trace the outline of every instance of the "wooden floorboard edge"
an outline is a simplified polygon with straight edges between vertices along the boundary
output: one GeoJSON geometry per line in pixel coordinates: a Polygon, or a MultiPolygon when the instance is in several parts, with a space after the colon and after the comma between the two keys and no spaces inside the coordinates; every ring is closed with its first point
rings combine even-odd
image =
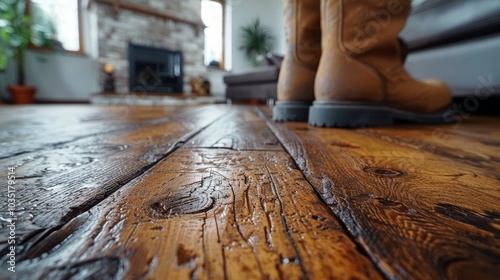
{"type": "MultiPolygon", "coordinates": [[[[349,229],[342,218],[329,207],[328,208],[331,213],[336,219],[339,223],[346,234],[350,239],[356,246],[356,250],[362,255],[366,257],[371,260],[374,266],[378,271],[382,275],[388,279],[391,279],[392,275],[387,274],[379,265],[379,261],[375,256],[365,249],[366,248],[355,235],[349,229]]],[[[297,167],[300,171],[306,181],[312,186],[314,186],[314,183],[310,181],[308,175],[304,173],[301,167],[301,164],[297,162],[295,158],[288,149],[287,145],[282,142],[273,120],[268,118],[264,112],[259,108],[256,107],[255,109],[257,113],[264,121],[269,128],[281,144],[283,148],[288,154],[297,167]]],[[[329,205],[324,199],[316,188],[313,187],[314,193],[320,201],[322,201],[325,205],[329,205]]]]}
{"type": "MultiPolygon", "coordinates": [[[[293,187],[285,188],[286,180],[283,179],[293,173],[297,176],[293,178],[302,178],[302,173],[295,168],[287,174],[283,171],[285,162],[289,160],[291,165],[292,158],[284,151],[278,154],[274,151],[242,152],[232,150],[226,151],[227,150],[213,151],[215,150],[199,149],[178,149],[170,155],[174,164],[184,157],[194,159],[199,158],[188,155],[205,153],[207,154],[220,155],[227,154],[237,159],[238,155],[243,158],[247,154],[266,156],[272,157],[276,155],[279,159],[287,159],[278,161],[281,165],[278,167],[267,164],[267,161],[256,161],[255,166],[262,166],[256,172],[254,168],[244,169],[253,171],[260,176],[265,173],[266,180],[269,180],[269,184],[257,184],[257,181],[248,184],[255,187],[258,185],[263,189],[253,192],[261,194],[258,197],[262,203],[269,204],[269,211],[264,204],[259,204],[256,208],[261,209],[259,213],[267,215],[262,217],[262,221],[266,217],[277,221],[281,221],[280,225],[282,230],[274,231],[266,231],[266,236],[269,235],[273,241],[266,240],[261,247],[247,243],[248,247],[238,245],[240,237],[244,241],[252,240],[251,236],[261,236],[260,231],[255,231],[249,230],[251,226],[245,223],[246,219],[244,217],[237,214],[246,213],[246,206],[239,204],[246,201],[248,207],[250,199],[258,198],[254,195],[248,195],[248,189],[236,188],[238,179],[234,179],[228,180],[226,175],[227,170],[212,172],[207,173],[203,171],[180,172],[177,170],[169,168],[168,159],[163,160],[162,163],[154,167],[160,169],[142,176],[165,178],[171,178],[181,174],[185,175],[190,173],[199,175],[204,173],[208,176],[202,178],[201,182],[207,178],[221,179],[221,182],[217,182],[214,186],[219,186],[225,182],[230,182],[227,191],[232,193],[232,197],[240,197],[242,200],[235,200],[226,203],[233,205],[231,210],[226,213],[222,206],[220,207],[221,213],[218,213],[214,210],[207,210],[214,219],[212,220],[206,216],[198,223],[203,230],[202,232],[204,237],[198,249],[203,252],[203,258],[205,260],[198,265],[208,270],[208,259],[214,259],[213,252],[211,258],[206,258],[207,250],[206,246],[210,247],[211,245],[218,246],[217,240],[225,240],[235,232],[239,237],[235,237],[234,247],[235,251],[222,249],[223,265],[212,262],[210,267],[218,272],[227,272],[230,270],[226,265],[226,260],[231,260],[233,264],[234,273],[230,274],[224,274],[224,278],[222,277],[213,276],[209,273],[200,275],[207,275],[210,277],[199,277],[199,279],[239,279],[243,273],[250,279],[264,279],[264,277],[255,277],[257,273],[265,275],[270,273],[268,269],[273,266],[273,262],[267,261],[264,263],[258,262],[259,265],[249,269],[246,264],[260,260],[259,256],[266,256],[270,252],[266,249],[264,250],[258,248],[267,248],[265,244],[269,242],[274,245],[269,248],[280,248],[274,249],[277,253],[271,256],[279,256],[282,260],[278,262],[279,266],[286,266],[286,274],[281,274],[280,277],[272,277],[276,279],[332,279],[326,277],[310,276],[315,274],[324,273],[332,275],[336,272],[339,278],[349,279],[343,271],[348,274],[360,275],[363,276],[363,273],[373,273],[362,277],[352,277],[352,279],[383,279],[380,272],[367,256],[358,250],[357,245],[336,225],[340,222],[322,202],[321,207],[313,206],[317,203],[311,203],[311,200],[315,201],[313,187],[309,186],[308,196],[303,205],[307,205],[310,209],[302,213],[299,219],[289,214],[293,213],[297,215],[294,209],[295,205],[300,204],[300,200],[293,202],[290,200],[293,190],[301,186],[306,186],[308,182],[294,180],[290,183],[297,184],[293,187]],[[215,216],[227,218],[226,224],[234,222],[235,225],[230,227],[236,231],[227,230],[227,235],[219,236],[219,231],[216,238],[213,234],[210,238],[204,235],[207,223],[218,228],[215,216]],[[322,238],[314,239],[315,234],[306,235],[305,241],[298,225],[308,225],[301,219],[307,217],[310,221],[314,221],[328,228],[319,228],[317,224],[311,225],[322,238]],[[326,258],[321,261],[306,253],[305,248],[314,247],[314,256],[322,256],[326,258]],[[234,262],[240,259],[239,263],[245,263],[243,266],[243,272],[240,272],[240,266],[234,268],[234,262]],[[295,273],[299,271],[299,267],[303,277],[292,277],[295,273]],[[353,266],[353,259],[362,259],[360,263],[356,262],[355,264],[360,266],[353,266]],[[343,252],[335,258],[334,252],[343,252]],[[315,268],[323,268],[324,271],[315,270],[311,271],[315,268]],[[306,217],[303,213],[309,213],[313,215],[306,217]],[[348,246],[339,246],[346,243],[351,244],[348,246]],[[311,209],[315,209],[313,213],[307,211],[311,209]],[[309,266],[304,267],[306,260],[309,266]],[[352,250],[344,251],[347,248],[352,248],[352,250]],[[303,241],[310,246],[304,246],[303,241]],[[325,239],[328,235],[332,239],[325,239]],[[338,244],[332,244],[333,241],[338,242],[338,244]],[[251,248],[252,250],[247,250],[244,248],[251,248]],[[253,249],[259,249],[258,253],[253,249]],[[287,238],[283,241],[285,235],[287,238]],[[260,267],[261,264],[266,267],[260,267]],[[276,205],[276,209],[272,205],[276,205]],[[255,255],[251,255],[252,251],[255,255]],[[347,264],[351,266],[343,266],[347,264]]],[[[115,220],[117,216],[110,214],[110,211],[121,211],[123,203],[117,203],[120,199],[111,199],[108,203],[102,202],[90,211],[83,213],[64,225],[43,232],[33,238],[33,241],[26,250],[19,254],[21,260],[32,260],[31,264],[27,261],[28,267],[19,266],[20,275],[19,279],[28,279],[24,276],[28,275],[33,277],[29,279],[48,279],[50,274],[55,280],[71,274],[72,271],[81,269],[84,264],[90,263],[98,267],[97,271],[102,271],[99,278],[94,274],[92,279],[104,279],[104,276],[114,276],[119,275],[118,279],[123,278],[124,274],[110,272],[106,272],[106,261],[112,261],[110,265],[116,267],[116,263],[125,262],[133,259],[129,256],[120,255],[119,250],[110,249],[106,244],[122,244],[117,246],[122,247],[122,252],[129,250],[132,252],[135,250],[148,249],[147,242],[158,242],[149,240],[150,235],[141,235],[149,232],[142,229],[140,236],[143,244],[137,245],[133,245],[134,241],[129,244],[123,239],[121,243],[114,240],[107,240],[101,238],[105,235],[101,233],[107,231],[102,228],[115,228],[115,226],[106,225],[108,222],[115,225],[120,223],[115,220]],[[101,245],[95,245],[103,250],[95,251],[97,255],[88,254],[96,243],[101,245]],[[64,255],[64,259],[55,266],[53,260],[59,256],[64,255]],[[80,245],[81,247],[74,246],[71,252],[64,251],[71,243],[80,245]],[[47,270],[40,272],[42,267],[30,267],[28,266],[37,263],[47,270]],[[105,227],[98,226],[99,218],[105,227]],[[83,258],[82,259],[74,260],[75,255],[83,258]],[[81,245],[87,241],[88,247],[81,245]],[[100,239],[95,237],[102,234],[100,239]],[[30,275],[29,270],[35,271],[30,275]],[[59,252],[53,248],[58,248],[59,252]]],[[[150,192],[154,187],[147,191],[143,190],[153,185],[142,178],[136,178],[138,179],[126,185],[128,189],[121,194],[121,198],[126,200],[130,197],[139,197],[144,200],[144,196],[156,197],[148,205],[155,201],[161,201],[161,195],[150,192]],[[137,190],[143,191],[137,194],[137,190]]],[[[187,227],[190,231],[196,233],[183,241],[183,237],[175,234],[170,235],[178,238],[178,242],[181,241],[178,248],[182,248],[181,253],[177,250],[178,258],[185,249],[187,259],[192,259],[193,264],[200,258],[200,254],[194,254],[195,249],[184,245],[192,243],[196,244],[200,239],[193,228],[187,227]]],[[[125,275],[126,279],[132,279],[132,277],[139,279],[153,278],[150,273],[161,269],[153,266],[148,262],[148,266],[142,265],[146,259],[150,259],[141,254],[141,261],[136,260],[134,268],[127,268],[128,272],[136,269],[138,274],[131,274],[125,275]],[[150,271],[141,275],[144,277],[139,277],[139,272],[144,269],[150,271]]],[[[181,270],[186,262],[181,261],[181,263],[176,262],[174,257],[170,262],[161,262],[167,274],[181,270]]],[[[164,242],[165,247],[172,246],[174,250],[164,249],[160,254],[156,251],[152,254],[158,254],[158,258],[165,257],[170,252],[175,252],[175,242],[164,242]]],[[[159,226],[161,222],[162,227],[168,228],[163,223],[168,219],[164,218],[155,218],[153,226],[150,222],[143,222],[141,227],[159,226]]],[[[186,226],[190,219],[177,219],[184,222],[174,224],[186,226]]],[[[164,279],[187,279],[187,277],[170,277],[163,275],[164,279]]],[[[217,198],[222,203],[227,199],[223,194],[217,198]]],[[[133,209],[140,209],[139,204],[129,207],[133,209]]],[[[178,184],[173,184],[173,187],[183,186],[186,190],[186,185],[178,184]]],[[[139,217],[131,214],[128,217],[132,219],[139,217]]],[[[244,178],[239,179],[242,184],[246,184],[244,178]]],[[[120,197],[120,194],[112,194],[116,197],[120,197]]],[[[129,223],[129,229],[134,228],[129,223]]],[[[227,246],[232,246],[230,241],[227,246]]],[[[178,197],[184,197],[183,193],[178,197]]],[[[131,232],[135,235],[135,229],[131,232]]],[[[238,175],[239,171],[233,173],[238,175]]],[[[188,232],[183,233],[189,236],[188,232]]],[[[0,272],[0,279],[3,273],[0,272]]],[[[172,226],[171,228],[181,228],[172,226]]],[[[198,186],[197,189],[203,189],[198,186]]],[[[145,201],[151,200],[146,198],[145,201]]],[[[161,274],[157,271],[156,274],[161,274]]]]}
{"type": "MultiPolygon", "coordinates": [[[[135,264],[137,272],[127,275],[127,279],[139,275],[142,270],[150,270],[141,279],[164,273],[178,273],[185,269],[186,263],[194,263],[203,256],[202,268],[195,275],[206,275],[210,279],[225,279],[214,273],[232,272],[223,276],[236,279],[244,273],[250,279],[264,278],[251,275],[272,275],[274,279],[331,279],[325,276],[345,278],[349,275],[357,275],[351,279],[384,279],[383,275],[370,259],[351,238],[335,214],[327,206],[284,148],[276,139],[276,150],[245,151],[236,149],[196,147],[185,148],[185,143],[191,143],[194,138],[204,138],[208,131],[216,132],[219,127],[212,125],[217,122],[224,123],[232,112],[242,110],[234,108],[223,112],[209,122],[177,138],[168,151],[147,169],[142,169],[126,182],[101,201],[93,200],[94,206],[87,204],[90,209],[71,213],[63,224],[33,232],[19,254],[19,279],[63,278],[88,265],[94,266],[96,273],[92,276],[111,274],[107,267],[116,267],[121,263],[135,264]],[[116,215],[132,196],[144,201],[128,207],[141,210],[128,217],[132,220],[144,215],[141,204],[150,206],[166,198],[161,198],[165,192],[156,186],[166,178],[170,180],[182,176],[190,180],[195,177],[201,175],[201,186],[206,178],[221,179],[215,186],[228,182],[233,197],[240,197],[231,201],[232,209],[226,213],[225,206],[218,209],[222,212],[212,212],[213,220],[205,216],[201,225],[203,254],[194,255],[198,248],[183,245],[197,244],[199,237],[195,234],[190,237],[189,232],[194,232],[187,219],[181,223],[171,223],[185,226],[179,232],[185,232],[188,237],[178,236],[177,262],[173,257],[159,269],[153,261],[143,265],[145,257],[137,252],[148,251],[146,243],[151,242],[148,237],[157,236],[158,225],[167,228],[161,218],[155,218],[156,227],[150,228],[153,232],[146,230],[137,235],[144,244],[138,245],[126,238],[120,243],[116,239],[108,240],[103,227],[111,230],[119,228],[121,223],[116,215]],[[272,256],[258,263],[257,269],[248,270],[247,263],[252,261],[247,249],[228,239],[237,231],[243,240],[263,240],[254,244],[246,243],[252,250],[257,261],[263,256],[272,256]],[[212,253],[218,243],[214,241],[214,221],[218,240],[223,240],[236,251],[222,249],[223,265],[214,261],[219,254],[212,253]],[[218,218],[233,217],[224,223],[231,224],[225,235],[219,236],[218,218]],[[137,260],[137,256],[119,255],[105,244],[112,244],[128,252],[135,251],[141,260],[137,260]],[[250,214],[255,215],[259,230],[254,232],[247,219],[247,206],[250,214]],[[206,164],[217,171],[208,171],[188,162],[206,164]],[[232,260],[233,268],[226,266],[226,260],[232,260]],[[190,260],[179,261],[179,254],[190,260]],[[158,178],[148,182],[143,177],[158,178]],[[61,262],[51,262],[62,255],[61,262]],[[96,224],[96,217],[100,217],[101,225],[96,224]],[[74,246],[70,252],[66,251],[73,242],[74,246]],[[294,196],[304,190],[304,196],[294,196]],[[247,167],[248,158],[254,163],[247,167]],[[89,254],[94,248],[97,255],[89,254]],[[90,247],[81,246],[85,241],[90,247]],[[236,261],[244,264],[235,266],[236,261]],[[273,269],[284,274],[276,274],[273,269]],[[205,231],[209,227],[213,231],[205,231]],[[222,160],[229,158],[229,162],[222,160]]],[[[255,116],[252,120],[257,122],[274,137],[266,121],[253,108],[244,110],[255,116]]],[[[181,181],[172,181],[171,187],[183,191],[176,194],[181,199],[192,184],[183,185],[181,181]]],[[[150,247],[153,258],[166,258],[170,252],[175,252],[175,246],[171,245],[174,250],[155,251],[156,246],[150,247]]],[[[222,190],[216,189],[217,203],[223,203],[227,198],[222,190]]],[[[261,134],[251,132],[256,126],[250,126],[245,136],[249,137],[261,134]]],[[[136,227],[129,223],[129,227],[134,234],[136,227]]],[[[114,276],[121,278],[124,274],[117,272],[114,276]]],[[[143,227],[151,227],[148,222],[143,222],[143,227]]]]}
{"type": "MultiPolygon", "coordinates": [[[[430,141],[425,141],[417,140],[420,144],[417,148],[414,143],[405,139],[395,137],[381,133],[376,131],[364,130],[356,130],[352,131],[364,136],[376,138],[385,142],[403,147],[409,147],[415,150],[424,152],[452,160],[457,161],[470,166],[472,168],[478,168],[488,172],[494,178],[500,178],[495,167],[497,166],[486,164],[477,158],[473,158],[466,156],[458,156],[450,152],[451,149],[440,144],[432,142],[432,138],[430,141]]],[[[490,157],[489,161],[498,161],[498,158],[490,157]]]]}
{"type": "Polygon", "coordinates": [[[226,114],[210,125],[196,137],[194,138],[182,148],[188,150],[196,149],[217,150],[227,150],[243,152],[285,152],[285,151],[274,135],[269,129],[265,124],[265,130],[260,129],[254,130],[257,126],[256,120],[242,120],[242,114],[253,113],[264,126],[264,122],[253,108],[253,107],[241,109],[241,106],[234,106],[232,112],[226,114]],[[240,131],[245,131],[245,137],[241,138],[240,131]],[[231,140],[229,145],[222,140],[231,140]],[[215,129],[216,133],[211,133],[211,131],[215,129]]]}
{"type": "Polygon", "coordinates": [[[191,132],[184,135],[177,140],[173,144],[163,155],[150,164],[144,166],[139,170],[122,182],[119,187],[109,192],[106,192],[105,196],[100,197],[100,200],[89,200],[90,204],[88,205],[81,205],[84,207],[78,207],[75,211],[69,212],[60,219],[63,225],[75,218],[82,213],[86,212],[99,203],[104,200],[125,185],[137,178],[151,169],[160,162],[167,157],[180,148],[188,141],[200,133],[208,127],[219,120],[222,115],[216,118],[211,122],[197,130],[191,132]]]}
{"type": "Polygon", "coordinates": [[[452,279],[469,278],[473,275],[483,279],[496,279],[500,268],[498,261],[498,230],[491,228],[490,224],[496,225],[498,178],[485,170],[447,157],[401,143],[392,143],[390,138],[382,139],[375,135],[370,135],[347,129],[329,129],[308,127],[306,123],[276,123],[271,120],[271,110],[261,109],[261,115],[299,167],[303,174],[341,221],[358,246],[362,247],[383,275],[390,279],[452,279]],[[438,236],[439,242],[430,242],[426,236],[438,236]],[[435,176],[442,169],[452,173],[435,176]],[[455,212],[464,213],[459,215],[465,219],[454,216],[455,212]],[[410,162],[410,166],[402,165],[401,161],[410,162]],[[472,221],[473,217],[478,217],[479,221],[472,221]],[[389,175],[378,176],[385,172],[389,175]]]}
{"type": "MultiPolygon", "coordinates": [[[[48,145],[49,149],[56,149],[62,146],[88,138],[110,133],[114,133],[122,131],[129,129],[137,128],[144,125],[152,125],[171,120],[176,120],[185,118],[192,114],[205,109],[205,107],[200,107],[188,112],[184,112],[174,117],[168,117],[156,119],[151,119],[135,123],[128,125],[124,125],[120,127],[103,132],[79,136],[72,139],[68,141],[59,142],[48,145]]],[[[43,151],[47,149],[47,146],[43,146],[45,147],[32,149],[27,149],[21,152],[10,154],[6,156],[0,156],[0,160],[8,159],[9,158],[22,155],[24,154],[43,151]]]]}
{"type": "MultiPolygon", "coordinates": [[[[91,199],[83,201],[81,204],[76,204],[69,209],[58,221],[58,224],[49,228],[43,228],[42,230],[52,230],[55,228],[60,228],[79,215],[92,209],[96,205],[118,191],[124,186],[149,170],[181,147],[188,141],[197,135],[219,119],[219,118],[232,109],[222,111],[217,117],[203,126],[189,132],[181,136],[163,153],[161,157],[155,158],[155,161],[143,166],[131,175],[121,179],[114,187],[109,189],[95,197],[91,199]]],[[[22,237],[21,233],[19,236],[23,241],[25,238],[30,239],[31,233],[27,233],[26,237],[22,237]]],[[[176,119],[183,119],[185,117],[175,118],[176,119]]],[[[41,230],[35,230],[35,232],[39,232],[41,230]]],[[[8,247],[5,242],[3,245],[8,247]]],[[[1,245],[0,250],[4,249],[1,245]]],[[[55,148],[52,144],[50,147],[55,148]]]]}

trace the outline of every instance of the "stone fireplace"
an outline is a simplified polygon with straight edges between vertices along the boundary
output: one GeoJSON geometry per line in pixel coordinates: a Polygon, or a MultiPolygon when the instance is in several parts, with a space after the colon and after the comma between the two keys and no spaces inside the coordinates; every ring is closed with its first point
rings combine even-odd
{"type": "Polygon", "coordinates": [[[183,93],[183,57],[182,52],[165,49],[142,46],[130,43],[128,48],[129,60],[129,91],[133,93],[183,93]]]}
{"type": "MultiPolygon", "coordinates": [[[[149,85],[145,92],[190,92],[190,87],[188,83],[191,79],[200,76],[205,76],[207,71],[203,58],[204,38],[203,29],[200,30],[182,21],[166,20],[160,17],[132,10],[124,9],[117,11],[110,5],[96,1],[97,6],[98,40],[99,61],[101,65],[108,63],[113,65],[115,73],[116,92],[121,93],[129,93],[135,87],[138,91],[140,86],[149,85]],[[154,62],[148,57],[142,65],[143,69],[136,69],[139,65],[135,65],[131,70],[129,62],[129,45],[147,47],[151,50],[164,50],[169,51],[174,55],[170,56],[174,61],[179,59],[183,62],[179,68],[174,64],[173,68],[163,68],[165,61],[154,62]],[[146,84],[144,78],[148,75],[147,71],[148,65],[150,70],[157,71],[169,85],[163,85],[153,88],[154,82],[151,78],[146,84]],[[140,71],[143,75],[143,84],[132,84],[131,72],[136,76],[140,71]],[[181,86],[179,82],[179,70],[183,74],[180,78],[181,86]]],[[[182,16],[182,18],[201,23],[201,4],[199,0],[122,0],[121,2],[139,6],[145,9],[156,11],[163,14],[182,16]]],[[[104,77],[101,77],[102,86],[104,77]]]]}

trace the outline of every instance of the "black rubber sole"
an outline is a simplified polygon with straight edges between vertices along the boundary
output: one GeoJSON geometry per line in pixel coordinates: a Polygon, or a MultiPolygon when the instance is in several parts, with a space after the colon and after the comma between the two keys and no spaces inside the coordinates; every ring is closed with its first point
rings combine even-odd
{"type": "Polygon", "coordinates": [[[297,122],[307,122],[309,114],[309,109],[312,103],[305,102],[283,101],[277,101],[275,106],[273,108],[273,121],[284,122],[288,121],[297,122]]]}
{"type": "Polygon", "coordinates": [[[363,127],[391,125],[397,123],[441,124],[455,122],[455,117],[447,112],[428,114],[418,114],[389,107],[374,105],[329,104],[314,104],[309,111],[309,124],[314,126],[323,127],[339,127],[350,128],[363,127]]]}

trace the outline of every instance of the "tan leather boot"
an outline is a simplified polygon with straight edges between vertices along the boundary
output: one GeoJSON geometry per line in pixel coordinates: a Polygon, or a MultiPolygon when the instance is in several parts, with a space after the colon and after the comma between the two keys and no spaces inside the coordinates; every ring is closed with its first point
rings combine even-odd
{"type": "Polygon", "coordinates": [[[321,41],[320,0],[285,0],[285,23],[286,45],[286,53],[281,68],[278,83],[278,100],[273,110],[273,119],[277,121],[307,121],[309,108],[314,100],[314,82],[317,69],[321,55],[321,41]]]}
{"type": "Polygon", "coordinates": [[[451,101],[451,94],[446,85],[438,81],[419,82],[410,77],[403,67],[401,59],[402,51],[397,36],[405,23],[410,11],[410,0],[321,0],[322,54],[315,82],[315,92],[316,100],[310,110],[309,123],[316,126],[339,127],[354,127],[392,124],[396,121],[406,121],[422,123],[444,122],[443,113],[451,101]]]}

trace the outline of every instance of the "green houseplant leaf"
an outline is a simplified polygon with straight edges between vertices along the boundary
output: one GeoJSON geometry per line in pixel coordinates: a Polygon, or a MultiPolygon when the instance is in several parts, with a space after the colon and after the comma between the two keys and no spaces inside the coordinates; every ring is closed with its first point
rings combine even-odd
{"type": "MultiPolygon", "coordinates": [[[[41,26],[38,22],[35,24],[32,17],[26,14],[26,0],[0,0],[0,72],[5,70],[9,58],[15,58],[18,68],[18,85],[24,85],[24,71],[23,66],[24,56],[24,52],[30,43],[41,46],[42,45],[50,46],[51,38],[55,32],[52,23],[45,22],[45,26],[41,26]]],[[[33,11],[41,10],[33,3],[33,11]]]]}
{"type": "Polygon", "coordinates": [[[241,32],[243,40],[242,44],[240,46],[240,50],[244,50],[245,54],[251,61],[254,66],[258,66],[257,56],[263,54],[267,53],[272,47],[272,42],[273,38],[269,29],[265,26],[261,24],[259,19],[255,18],[251,23],[246,26],[242,27],[241,32]]]}

